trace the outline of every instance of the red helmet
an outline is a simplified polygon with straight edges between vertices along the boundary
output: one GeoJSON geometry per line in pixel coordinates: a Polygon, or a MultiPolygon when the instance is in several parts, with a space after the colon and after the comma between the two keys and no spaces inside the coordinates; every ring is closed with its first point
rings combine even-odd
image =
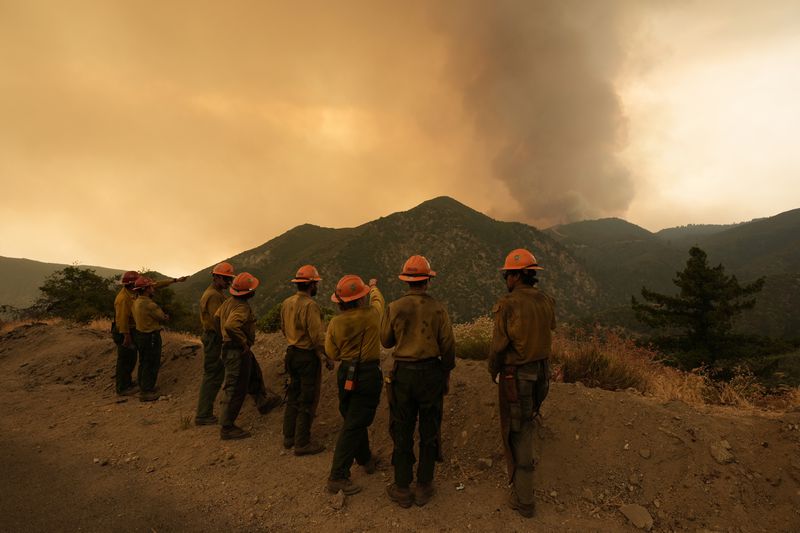
{"type": "Polygon", "coordinates": [[[341,278],[337,284],[335,292],[331,295],[331,300],[336,303],[347,302],[353,301],[361,298],[369,293],[370,289],[358,275],[346,275],[341,278]]]}
{"type": "Polygon", "coordinates": [[[539,266],[537,260],[531,252],[525,249],[520,248],[512,251],[506,257],[504,266],[500,270],[508,271],[509,270],[543,270],[543,267],[539,266]]]}
{"type": "Polygon", "coordinates": [[[221,262],[214,267],[212,271],[212,275],[217,275],[231,278],[235,277],[234,270],[233,266],[227,262],[221,262]]]}
{"type": "Polygon", "coordinates": [[[436,272],[432,270],[429,262],[424,256],[418,255],[413,255],[404,264],[402,273],[397,277],[404,281],[422,281],[436,276],[436,272]]]}
{"type": "Polygon", "coordinates": [[[316,281],[322,281],[317,270],[314,266],[309,264],[310,265],[305,265],[299,268],[291,282],[296,283],[306,283],[316,281]]]}
{"type": "Polygon", "coordinates": [[[235,277],[229,289],[230,293],[235,296],[242,296],[253,292],[259,286],[259,280],[247,272],[242,272],[235,277]]]}
{"type": "Polygon", "coordinates": [[[145,289],[148,287],[156,285],[154,281],[148,277],[144,276],[139,276],[135,282],[134,289],[140,291],[145,289]]]}
{"type": "Polygon", "coordinates": [[[135,283],[138,277],[139,277],[139,273],[135,271],[126,271],[122,276],[120,283],[123,285],[129,285],[135,283]]]}

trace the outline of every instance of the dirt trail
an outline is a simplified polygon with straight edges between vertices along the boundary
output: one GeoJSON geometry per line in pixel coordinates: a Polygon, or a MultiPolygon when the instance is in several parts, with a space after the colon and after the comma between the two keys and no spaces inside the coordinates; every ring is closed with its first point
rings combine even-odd
{"type": "MultiPolygon", "coordinates": [[[[427,507],[404,510],[388,501],[383,489],[393,476],[387,466],[370,477],[354,467],[353,479],[366,487],[336,511],[324,489],[339,424],[332,373],[326,373],[315,433],[329,448],[318,456],[297,458],[281,449],[281,409],[260,417],[251,402],[246,403],[239,421],[255,435],[245,441],[220,442],[217,428],[191,426],[200,376],[201,358],[198,340],[182,335],[166,335],[160,390],[165,398],[152,404],[115,398],[112,385],[115,351],[105,332],[56,324],[22,327],[0,337],[0,469],[0,531],[196,531],[216,529],[240,531],[379,531],[638,531],[618,509],[625,504],[641,504],[654,520],[653,531],[799,531],[800,523],[800,413],[745,412],[731,409],[698,409],[679,402],[664,403],[629,392],[610,392],[566,384],[553,384],[536,444],[542,460],[536,471],[537,517],[526,521],[505,506],[505,474],[498,433],[495,392],[482,363],[459,361],[446,402],[443,432],[445,463],[437,467],[438,494],[427,507]]],[[[255,350],[270,387],[281,389],[283,341],[278,335],[261,336],[255,350]]],[[[388,464],[391,447],[388,436],[386,404],[383,400],[370,435],[376,451],[388,464]]]]}

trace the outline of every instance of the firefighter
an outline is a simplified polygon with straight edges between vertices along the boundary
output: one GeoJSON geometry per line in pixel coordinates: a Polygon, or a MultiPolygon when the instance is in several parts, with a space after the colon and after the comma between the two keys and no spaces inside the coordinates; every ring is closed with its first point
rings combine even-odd
{"type": "Polygon", "coordinates": [[[134,340],[136,330],[133,315],[133,303],[136,296],[134,286],[139,274],[135,271],[128,271],[123,274],[120,282],[122,286],[117,294],[114,302],[115,314],[115,319],[112,325],[112,336],[117,348],[117,358],[115,374],[115,390],[118,395],[127,396],[134,394],[137,388],[132,379],[132,374],[137,362],[138,352],[134,340]]]}
{"type": "Polygon", "coordinates": [[[203,369],[203,374],[195,420],[195,425],[212,425],[217,423],[218,419],[213,413],[213,406],[224,379],[225,366],[221,356],[222,348],[222,339],[221,332],[217,330],[214,316],[217,310],[229,295],[225,292],[230,286],[235,275],[233,266],[229,263],[223,262],[215,266],[211,273],[212,281],[203,294],[200,300],[200,318],[203,331],[201,338],[204,352],[203,369]]]}
{"type": "Polygon", "coordinates": [[[318,291],[318,283],[322,280],[313,264],[300,267],[291,281],[296,287],[296,293],[283,301],[281,305],[281,330],[287,341],[285,368],[288,375],[287,406],[285,410],[283,424],[283,446],[287,449],[294,447],[294,454],[298,456],[317,454],[325,449],[324,445],[311,439],[311,428],[319,399],[321,383],[321,366],[323,362],[328,370],[333,369],[333,364],[326,355],[324,350],[325,330],[320,309],[314,299],[318,291]]]}
{"type": "Polygon", "coordinates": [[[445,307],[427,292],[430,279],[436,275],[427,259],[420,255],[414,255],[406,261],[399,278],[409,285],[405,295],[390,304],[381,322],[381,344],[387,348],[396,347],[393,353],[394,367],[386,381],[390,412],[390,430],[394,444],[392,463],[394,467],[394,483],[387,487],[387,494],[391,500],[406,508],[414,503],[423,507],[434,495],[433,477],[435,463],[440,451],[440,432],[443,408],[443,397],[448,391],[450,373],[455,365],[455,344],[451,322],[445,307]],[[416,473],[416,484],[411,492],[412,470],[416,459],[413,451],[414,435],[419,417],[420,455],[416,473]]]}
{"type": "Polygon", "coordinates": [[[139,367],[138,378],[140,390],[140,401],[145,402],[156,401],[159,396],[156,390],[156,384],[161,362],[162,341],[161,334],[162,324],[168,321],[169,317],[153,300],[156,288],[156,282],[145,276],[139,276],[134,285],[134,289],[137,295],[133,303],[133,315],[136,327],[136,343],[139,353],[139,367]]]}
{"type": "Polygon", "coordinates": [[[280,397],[266,389],[260,367],[251,349],[255,341],[256,319],[249,303],[260,281],[246,271],[237,275],[230,285],[229,292],[233,297],[224,301],[217,310],[215,314],[216,329],[222,333],[222,355],[225,367],[224,386],[224,396],[221,406],[221,422],[220,436],[222,440],[242,439],[252,436],[249,432],[235,425],[246,395],[252,395],[261,414],[265,414],[281,403],[280,397]]]}
{"type": "Polygon", "coordinates": [[[377,286],[377,280],[371,279],[368,286],[357,275],[346,275],[340,279],[330,299],[338,305],[341,312],[332,319],[327,330],[325,345],[326,354],[333,360],[341,362],[337,374],[339,410],[343,418],[343,424],[335,448],[327,490],[334,494],[341,490],[348,496],[358,492],[363,488],[350,480],[350,469],[354,459],[369,475],[375,472],[377,461],[370,448],[368,429],[373,421],[380,398],[383,380],[380,365],[380,324],[384,309],[384,299],[377,286]]]}
{"type": "Polygon", "coordinates": [[[537,271],[543,270],[532,253],[524,249],[516,249],[509,253],[502,269],[508,294],[500,298],[493,309],[494,321],[493,335],[488,357],[488,368],[493,381],[498,384],[502,441],[504,445],[508,470],[513,489],[509,496],[509,506],[525,517],[532,517],[535,511],[533,476],[535,461],[533,446],[534,421],[549,390],[549,366],[552,332],[555,328],[555,300],[537,288],[537,271]]]}
{"type": "MultiPolygon", "coordinates": [[[[112,334],[118,349],[118,357],[116,369],[116,389],[118,394],[127,396],[135,393],[137,385],[144,394],[139,396],[142,401],[151,401],[158,397],[155,393],[155,378],[150,383],[150,379],[153,375],[153,361],[149,360],[143,363],[142,349],[137,345],[137,338],[146,338],[139,333],[134,315],[134,303],[140,293],[147,289],[144,285],[137,290],[136,283],[141,276],[135,270],[124,273],[121,279],[122,288],[117,295],[115,301],[115,320],[112,326],[112,334]],[[138,385],[132,382],[131,375],[137,361],[137,353],[139,358],[138,385]],[[147,383],[143,389],[142,379],[145,374],[147,383]]],[[[154,282],[148,278],[147,286],[152,286],[153,290],[168,286],[174,283],[186,281],[187,277],[182,277],[154,282]]],[[[153,357],[152,335],[147,337],[150,344],[144,345],[149,357],[153,357]]],[[[148,322],[148,327],[153,327],[152,320],[159,320],[151,318],[148,322]]],[[[160,367],[160,348],[158,349],[159,360],[156,364],[160,367]]],[[[155,376],[157,378],[158,368],[155,368],[155,376]]]]}

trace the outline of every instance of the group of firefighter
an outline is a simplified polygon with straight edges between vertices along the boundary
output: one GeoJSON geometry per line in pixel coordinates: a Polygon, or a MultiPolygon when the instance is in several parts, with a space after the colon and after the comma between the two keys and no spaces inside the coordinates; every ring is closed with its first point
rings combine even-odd
{"type": "MultiPolygon", "coordinates": [[[[427,291],[435,273],[426,257],[415,254],[406,261],[398,278],[409,285],[405,294],[387,306],[374,278],[365,283],[358,275],[343,275],[330,298],[341,310],[326,327],[315,298],[321,278],[314,265],[303,265],[291,280],[297,291],[280,305],[280,326],[287,342],[285,361],[288,385],[283,423],[283,446],[298,456],[320,453],[326,448],[310,436],[320,394],[322,365],[331,371],[336,361],[339,409],[343,422],[335,448],[326,490],[352,496],[363,488],[349,479],[354,460],[368,475],[375,472],[379,460],[371,451],[368,434],[385,386],[389,405],[394,481],[386,490],[389,498],[402,507],[423,506],[434,496],[434,466],[440,456],[443,397],[448,393],[451,373],[455,366],[455,340],[447,309],[427,291]],[[392,350],[393,367],[384,377],[380,357],[381,346],[392,350]],[[419,457],[414,481],[414,438],[417,427],[419,457]]],[[[509,253],[501,270],[508,291],[493,308],[494,328],[487,363],[492,380],[498,384],[501,430],[512,485],[508,505],[526,518],[534,515],[533,471],[534,467],[533,435],[535,420],[549,387],[548,361],[555,319],[553,298],[536,287],[540,267],[531,251],[519,248],[509,253]]],[[[246,396],[251,394],[260,413],[266,414],[284,401],[265,386],[261,370],[253,351],[257,321],[249,303],[260,281],[248,272],[236,274],[232,265],[224,261],[212,269],[212,281],[199,300],[204,361],[195,425],[220,425],[221,440],[249,438],[250,433],[235,424],[246,396]],[[215,400],[222,387],[219,418],[213,414],[215,400]]],[[[115,300],[115,320],[112,330],[117,347],[116,390],[118,395],[133,395],[138,389],[141,401],[157,401],[156,383],[161,357],[161,327],[169,318],[152,299],[156,289],[187,278],[156,281],[132,271],[122,275],[122,287],[115,300]],[[139,354],[138,384],[131,379],[139,354]]]]}

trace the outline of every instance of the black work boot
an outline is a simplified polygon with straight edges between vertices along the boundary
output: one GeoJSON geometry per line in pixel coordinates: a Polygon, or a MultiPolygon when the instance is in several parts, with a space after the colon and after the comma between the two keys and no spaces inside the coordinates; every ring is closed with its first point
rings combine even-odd
{"type": "Polygon", "coordinates": [[[328,492],[335,494],[341,491],[346,495],[352,495],[361,491],[362,487],[354,483],[348,478],[342,479],[329,479],[326,486],[328,492]]]}
{"type": "Polygon", "coordinates": [[[244,439],[250,437],[251,433],[237,426],[233,425],[231,426],[223,426],[220,431],[220,436],[222,440],[233,440],[244,439]]]}
{"type": "Polygon", "coordinates": [[[508,500],[508,504],[510,508],[517,511],[520,515],[524,517],[529,518],[533,517],[535,512],[535,503],[528,504],[524,504],[520,502],[514,490],[512,490],[509,496],[508,500]]]}
{"type": "Polygon", "coordinates": [[[196,417],[194,420],[194,424],[198,426],[209,425],[215,425],[219,422],[217,416],[211,415],[204,417],[196,417]]]}
{"type": "Polygon", "coordinates": [[[414,501],[417,506],[423,506],[429,502],[433,496],[435,492],[434,488],[432,483],[423,483],[417,482],[414,491],[414,501]]]}
{"type": "Polygon", "coordinates": [[[325,450],[325,446],[318,442],[310,441],[308,444],[294,448],[294,453],[296,456],[311,455],[317,454],[325,450]]]}
{"type": "Polygon", "coordinates": [[[403,508],[409,508],[414,502],[414,497],[409,488],[401,488],[394,483],[386,487],[386,491],[389,498],[403,508]]]}

